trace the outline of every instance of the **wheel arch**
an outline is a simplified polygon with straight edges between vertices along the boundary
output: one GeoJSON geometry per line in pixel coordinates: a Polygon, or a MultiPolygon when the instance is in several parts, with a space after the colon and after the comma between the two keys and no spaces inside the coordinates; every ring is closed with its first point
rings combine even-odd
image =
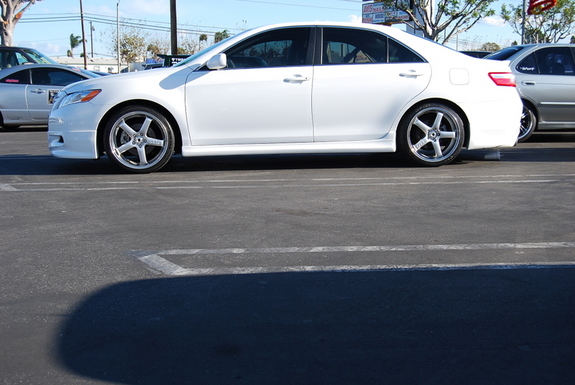
{"type": "Polygon", "coordinates": [[[104,153],[104,135],[107,123],[111,116],[124,107],[134,105],[147,107],[155,109],[161,112],[169,122],[174,131],[175,141],[175,153],[181,153],[182,143],[182,136],[181,129],[172,113],[160,104],[146,100],[136,100],[125,101],[115,106],[108,111],[106,113],[99,122],[97,129],[97,153],[101,155],[104,153]]]}
{"type": "Polygon", "coordinates": [[[536,104],[530,100],[523,97],[521,97],[521,100],[523,104],[528,106],[532,111],[535,114],[536,122],[539,123],[539,118],[540,114],[536,104]]]}
{"type": "MultiPolygon", "coordinates": [[[[458,113],[464,124],[464,140],[463,147],[467,147],[469,143],[470,133],[470,127],[469,120],[467,116],[463,110],[455,103],[449,100],[441,98],[427,98],[429,99],[424,99],[417,102],[404,112],[397,126],[400,127],[402,123],[413,110],[424,104],[433,103],[438,103],[443,104],[449,107],[458,113]]],[[[396,141],[398,140],[396,134],[396,141]]]]}

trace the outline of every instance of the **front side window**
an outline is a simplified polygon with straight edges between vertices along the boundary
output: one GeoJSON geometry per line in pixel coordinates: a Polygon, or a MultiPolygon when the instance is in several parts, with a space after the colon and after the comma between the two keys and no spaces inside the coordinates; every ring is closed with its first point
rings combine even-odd
{"type": "Polygon", "coordinates": [[[81,75],[71,72],[63,70],[57,69],[45,69],[32,69],[32,84],[41,85],[46,85],[65,86],[70,84],[85,79],[81,75]]]}
{"type": "Polygon", "coordinates": [[[354,64],[377,63],[394,63],[423,62],[423,59],[403,45],[384,35],[375,32],[340,28],[325,28],[323,34],[323,51],[322,64],[354,64]]]}
{"type": "Polygon", "coordinates": [[[310,28],[290,28],[281,30],[267,32],[252,38],[226,51],[228,63],[228,68],[249,68],[272,67],[297,66],[309,64],[307,57],[309,44],[310,28]]]}

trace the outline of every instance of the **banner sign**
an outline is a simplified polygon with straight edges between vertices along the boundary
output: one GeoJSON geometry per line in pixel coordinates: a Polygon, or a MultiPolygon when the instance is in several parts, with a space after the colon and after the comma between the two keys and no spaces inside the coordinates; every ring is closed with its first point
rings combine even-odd
{"type": "Polygon", "coordinates": [[[362,9],[362,23],[383,24],[398,23],[404,20],[408,20],[410,19],[409,15],[405,12],[401,11],[395,7],[386,5],[380,2],[371,2],[373,3],[363,4],[362,9]]]}

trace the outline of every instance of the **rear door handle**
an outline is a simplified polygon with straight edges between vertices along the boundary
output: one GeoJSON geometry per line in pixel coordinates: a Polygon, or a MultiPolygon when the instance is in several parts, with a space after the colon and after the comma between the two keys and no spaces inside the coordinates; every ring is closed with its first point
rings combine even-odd
{"type": "Polygon", "coordinates": [[[522,81],[521,83],[524,85],[536,85],[536,82],[534,81],[522,81]]]}
{"type": "Polygon", "coordinates": [[[32,93],[41,94],[46,92],[45,90],[41,89],[36,89],[31,91],[32,93]]]}
{"type": "Polygon", "coordinates": [[[294,74],[296,75],[290,76],[284,79],[284,82],[291,83],[301,83],[305,81],[309,81],[310,79],[309,77],[300,75],[298,74],[294,74]]]}

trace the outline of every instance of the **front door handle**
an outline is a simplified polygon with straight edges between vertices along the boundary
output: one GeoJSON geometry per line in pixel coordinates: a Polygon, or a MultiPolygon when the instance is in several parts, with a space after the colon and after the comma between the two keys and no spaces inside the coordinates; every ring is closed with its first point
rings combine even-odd
{"type": "Polygon", "coordinates": [[[420,76],[424,76],[424,73],[415,71],[416,70],[410,70],[407,72],[403,72],[399,74],[402,77],[415,78],[420,76]]]}

